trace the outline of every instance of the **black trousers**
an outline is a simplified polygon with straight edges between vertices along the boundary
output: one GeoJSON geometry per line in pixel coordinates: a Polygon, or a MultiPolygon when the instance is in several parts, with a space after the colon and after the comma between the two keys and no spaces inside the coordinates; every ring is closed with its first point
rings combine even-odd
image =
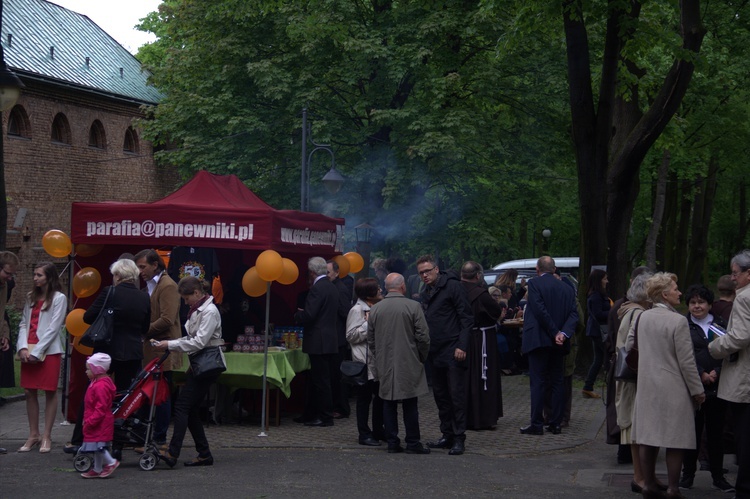
{"type": "Polygon", "coordinates": [[[548,416],[548,424],[555,426],[561,425],[565,404],[565,393],[563,385],[564,365],[564,355],[562,349],[555,347],[543,347],[530,351],[528,355],[531,401],[531,411],[530,424],[535,428],[542,428],[544,423],[543,414],[545,395],[549,391],[550,412],[548,416]]]}
{"type": "Polygon", "coordinates": [[[696,449],[685,450],[683,458],[683,475],[694,476],[697,468],[698,448],[701,442],[704,425],[706,429],[707,439],[707,448],[711,473],[714,481],[723,477],[723,448],[722,441],[726,407],[726,402],[714,396],[706,400],[695,414],[696,449]]]}
{"type": "Polygon", "coordinates": [[[210,449],[200,417],[199,410],[202,402],[205,398],[211,385],[216,381],[219,375],[204,379],[198,380],[193,377],[192,370],[188,370],[185,384],[180,391],[174,407],[174,422],[172,438],[169,444],[169,454],[174,457],[179,457],[187,429],[189,430],[194,441],[196,450],[200,457],[207,457],[211,455],[210,449]]]}
{"type": "Polygon", "coordinates": [[[466,397],[468,386],[467,367],[459,365],[454,359],[447,367],[435,365],[430,356],[432,375],[432,382],[433,394],[438,410],[441,432],[447,439],[464,441],[467,424],[466,414],[467,410],[467,401],[466,397]]]}
{"type": "Polygon", "coordinates": [[[379,383],[373,380],[370,380],[364,385],[357,387],[357,391],[356,412],[358,432],[360,440],[376,437],[379,439],[385,435],[384,428],[384,423],[383,400],[378,396],[379,387],[379,383]],[[368,423],[371,404],[372,406],[372,430],[368,423]]]}
{"type": "MultiPolygon", "coordinates": [[[[405,440],[407,447],[414,447],[419,444],[421,436],[420,435],[418,405],[418,397],[401,400],[402,404],[403,418],[405,430],[405,440]]],[[[383,400],[383,417],[385,425],[386,438],[390,449],[396,447],[401,443],[398,434],[398,427],[397,408],[399,401],[395,400],[383,400]]]]}
{"type": "Polygon", "coordinates": [[[738,468],[736,482],[735,486],[737,499],[746,499],[750,498],[750,403],[740,403],[730,402],[729,405],[734,423],[737,464],[738,468]]]}
{"type": "Polygon", "coordinates": [[[350,386],[346,383],[341,382],[342,376],[340,370],[340,366],[343,361],[352,359],[347,345],[339,347],[338,359],[335,365],[332,365],[331,379],[332,395],[334,411],[338,412],[345,417],[349,417],[351,412],[349,401],[350,391],[350,386]]]}
{"type": "Polygon", "coordinates": [[[319,419],[324,422],[332,422],[333,418],[333,403],[331,383],[331,373],[339,369],[340,364],[337,364],[338,358],[338,353],[331,354],[309,354],[311,364],[310,385],[307,391],[307,400],[303,418],[307,420],[319,419]]]}

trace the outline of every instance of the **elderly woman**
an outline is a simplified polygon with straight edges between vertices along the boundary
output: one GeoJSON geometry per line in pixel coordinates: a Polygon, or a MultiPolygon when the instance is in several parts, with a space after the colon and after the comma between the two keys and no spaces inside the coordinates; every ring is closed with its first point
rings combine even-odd
{"type": "Polygon", "coordinates": [[[346,323],[346,338],[351,346],[352,360],[367,364],[368,374],[368,380],[366,384],[358,388],[356,409],[359,444],[369,446],[380,446],[380,440],[386,440],[383,419],[383,402],[378,395],[379,383],[374,378],[371,367],[375,360],[369,355],[369,348],[367,342],[367,332],[369,312],[371,307],[383,298],[377,279],[371,277],[358,279],[355,284],[355,293],[358,299],[355,305],[349,311],[346,323]],[[372,404],[372,429],[368,424],[371,402],[372,404]]]}
{"type": "MultiPolygon", "coordinates": [[[[633,492],[641,492],[643,485],[643,477],[640,464],[638,444],[633,442],[631,432],[633,406],[635,401],[636,387],[635,382],[616,381],[616,387],[615,404],[617,416],[617,423],[620,428],[620,445],[630,445],[633,465],[633,480],[630,485],[633,492]]],[[[646,292],[646,282],[651,277],[651,273],[639,275],[633,279],[626,295],[626,300],[617,311],[620,324],[616,339],[616,350],[625,345],[628,332],[642,312],[649,309],[651,305],[646,292]]]]}
{"type": "Polygon", "coordinates": [[[88,324],[92,324],[103,308],[113,309],[113,335],[109,344],[94,344],[94,353],[102,352],[109,354],[112,360],[110,370],[118,391],[126,390],[140,371],[143,357],[143,339],[149,330],[151,309],[149,295],[136,288],[136,283],[139,278],[139,269],[131,259],[119,259],[110,266],[110,271],[113,277],[113,286],[104,288],[92,305],[86,311],[82,319],[88,324]]]}
{"type": "Polygon", "coordinates": [[[628,333],[626,344],[628,349],[636,342],[639,351],[638,380],[632,423],[632,440],[639,445],[639,455],[643,481],[642,493],[644,497],[665,497],[659,489],[655,474],[655,465],[660,447],[666,447],[666,461],[668,477],[667,497],[683,498],[678,486],[684,450],[696,447],[694,423],[690,415],[705,401],[705,393],[697,371],[687,319],[673,308],[679,304],[681,294],[677,286],[675,274],[661,272],[652,276],[646,283],[646,291],[653,304],[653,308],[642,313],[628,333]]]}

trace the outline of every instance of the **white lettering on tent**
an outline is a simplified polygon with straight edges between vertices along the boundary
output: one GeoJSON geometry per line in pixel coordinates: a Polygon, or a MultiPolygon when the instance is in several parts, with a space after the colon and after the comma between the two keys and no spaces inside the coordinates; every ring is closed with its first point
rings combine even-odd
{"type": "Polygon", "coordinates": [[[281,228],[281,242],[297,245],[322,246],[327,246],[331,247],[335,246],[336,240],[336,234],[332,231],[312,231],[308,229],[299,229],[281,228]]]}
{"type": "Polygon", "coordinates": [[[146,220],[142,222],[134,222],[130,220],[123,220],[115,222],[86,222],[86,237],[97,236],[143,237],[157,239],[164,237],[193,238],[199,239],[248,241],[253,239],[254,224],[247,224],[238,226],[234,223],[218,222],[211,224],[156,223],[150,220],[146,220]]]}

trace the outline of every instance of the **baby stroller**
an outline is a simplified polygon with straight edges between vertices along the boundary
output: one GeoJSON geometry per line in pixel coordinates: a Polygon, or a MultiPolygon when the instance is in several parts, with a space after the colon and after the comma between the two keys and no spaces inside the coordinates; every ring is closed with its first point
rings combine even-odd
{"type": "MultiPolygon", "coordinates": [[[[168,384],[163,382],[162,366],[171,352],[167,351],[160,358],[156,358],[149,362],[133,381],[127,391],[118,393],[113,403],[112,410],[115,419],[114,426],[114,435],[112,443],[112,454],[115,459],[121,460],[123,448],[143,447],[145,452],[140,456],[139,464],[141,469],[147,471],[152,470],[159,462],[159,452],[152,440],[153,434],[155,407],[166,401],[170,394],[168,384]]],[[[79,450],[74,459],[74,467],[78,472],[87,472],[93,465],[93,458],[92,453],[79,450]]]]}

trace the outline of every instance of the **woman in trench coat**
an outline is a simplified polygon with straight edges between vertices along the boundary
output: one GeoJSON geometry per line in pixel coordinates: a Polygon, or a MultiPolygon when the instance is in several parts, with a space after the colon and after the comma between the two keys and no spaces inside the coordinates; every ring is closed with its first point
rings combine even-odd
{"type": "Polygon", "coordinates": [[[663,492],[658,489],[655,473],[655,463],[660,447],[665,447],[668,478],[667,497],[683,498],[678,487],[684,449],[696,448],[693,418],[689,416],[705,399],[703,386],[699,378],[693,352],[692,342],[686,317],[675,311],[681,296],[674,274],[660,272],[648,279],[646,286],[647,293],[653,304],[653,308],[643,312],[629,332],[626,345],[629,350],[635,339],[639,351],[638,380],[632,423],[632,441],[638,444],[644,483],[642,490],[644,497],[665,497],[663,492]]]}

